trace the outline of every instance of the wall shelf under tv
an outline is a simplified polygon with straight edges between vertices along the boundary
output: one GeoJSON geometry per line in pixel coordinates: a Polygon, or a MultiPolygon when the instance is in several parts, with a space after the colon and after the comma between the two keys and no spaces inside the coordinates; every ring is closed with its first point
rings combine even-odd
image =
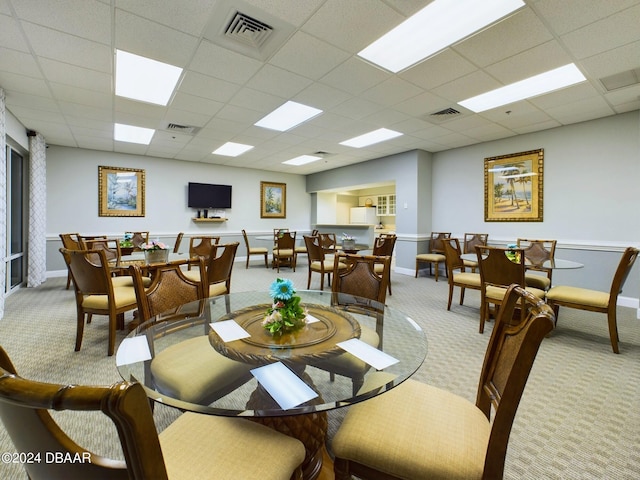
{"type": "Polygon", "coordinates": [[[213,223],[220,223],[225,222],[229,219],[225,218],[192,218],[192,221],[198,223],[210,222],[213,223]]]}

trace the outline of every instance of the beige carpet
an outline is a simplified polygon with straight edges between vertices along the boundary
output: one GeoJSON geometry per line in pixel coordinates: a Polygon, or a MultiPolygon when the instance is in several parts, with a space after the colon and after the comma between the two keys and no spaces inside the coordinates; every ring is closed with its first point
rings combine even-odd
{"type": "MultiPolygon", "coordinates": [[[[543,343],[526,388],[513,428],[506,462],[505,479],[636,479],[640,477],[640,324],[633,309],[618,308],[621,355],[612,354],[604,315],[561,309],[558,328],[543,343]]],[[[65,280],[57,277],[34,289],[23,289],[7,298],[4,318],[0,322],[0,343],[8,352],[22,376],[43,381],[86,384],[109,384],[120,380],[112,357],[106,357],[107,333],[105,318],[97,317],[86,327],[82,350],[74,353],[75,327],[75,303],[73,293],[64,289],[65,280]]],[[[406,312],[426,330],[429,344],[426,361],[414,378],[454,392],[473,401],[484,352],[491,330],[489,323],[483,336],[477,333],[479,292],[467,291],[464,307],[457,304],[457,288],[451,313],[446,311],[447,288],[446,279],[435,282],[433,278],[393,275],[392,279],[393,295],[388,297],[388,304],[406,312]]],[[[78,442],[104,455],[122,458],[116,434],[109,421],[99,415],[61,412],[55,416],[78,442]]],[[[278,274],[262,267],[256,259],[249,270],[244,270],[244,261],[235,264],[231,291],[265,289],[278,274]]],[[[305,289],[307,281],[307,260],[300,260],[297,270],[283,269],[279,276],[292,279],[298,289],[305,289]]],[[[173,409],[159,405],[153,414],[160,430],[178,415],[173,409]]],[[[0,479],[27,479],[19,466],[0,464],[0,479]]],[[[0,425],[0,452],[14,452],[13,445],[0,425]]],[[[334,432],[344,412],[341,408],[330,413],[330,435],[334,432]]],[[[311,288],[319,288],[319,276],[314,273],[311,288]]],[[[125,336],[120,331],[117,343],[125,336]]]]}

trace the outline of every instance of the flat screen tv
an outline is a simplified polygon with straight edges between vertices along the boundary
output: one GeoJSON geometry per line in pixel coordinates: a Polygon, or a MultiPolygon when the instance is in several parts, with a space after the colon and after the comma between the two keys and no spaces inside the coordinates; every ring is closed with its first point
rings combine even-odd
{"type": "Polygon", "coordinates": [[[232,190],[232,186],[228,185],[206,184],[189,182],[188,187],[188,207],[193,208],[202,209],[231,208],[232,190]]]}

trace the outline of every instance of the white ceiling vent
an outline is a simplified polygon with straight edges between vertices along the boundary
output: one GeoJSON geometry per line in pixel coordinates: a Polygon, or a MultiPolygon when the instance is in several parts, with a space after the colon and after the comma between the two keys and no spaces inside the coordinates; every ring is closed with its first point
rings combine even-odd
{"type": "Polygon", "coordinates": [[[634,69],[622,72],[599,79],[602,84],[607,91],[611,91],[626,87],[640,83],[640,67],[634,69]]]}
{"type": "Polygon", "coordinates": [[[269,25],[237,11],[227,26],[225,33],[227,37],[259,49],[267,40],[273,31],[273,28],[269,25]]]}
{"type": "Polygon", "coordinates": [[[190,135],[196,135],[200,131],[200,127],[191,126],[178,124],[174,123],[169,123],[165,128],[166,131],[190,135]]]}
{"type": "Polygon", "coordinates": [[[240,0],[220,0],[215,3],[209,22],[204,31],[204,38],[209,41],[219,46],[262,61],[268,60],[285,42],[296,31],[293,26],[257,7],[240,0]]]}

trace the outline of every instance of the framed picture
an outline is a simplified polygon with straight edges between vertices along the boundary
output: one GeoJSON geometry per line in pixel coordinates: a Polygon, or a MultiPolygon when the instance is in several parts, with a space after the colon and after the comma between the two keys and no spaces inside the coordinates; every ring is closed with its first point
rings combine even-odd
{"type": "Polygon", "coordinates": [[[99,191],[99,216],[136,216],[141,217],[145,216],[145,171],[138,169],[99,166],[99,177],[98,181],[99,191]]]}
{"type": "Polygon", "coordinates": [[[515,221],[530,222],[543,222],[543,149],[539,149],[518,153],[486,158],[484,160],[484,192],[485,222],[515,221]]]}
{"type": "Polygon", "coordinates": [[[261,218],[286,218],[286,184],[282,183],[263,182],[261,184],[261,218]]]}

